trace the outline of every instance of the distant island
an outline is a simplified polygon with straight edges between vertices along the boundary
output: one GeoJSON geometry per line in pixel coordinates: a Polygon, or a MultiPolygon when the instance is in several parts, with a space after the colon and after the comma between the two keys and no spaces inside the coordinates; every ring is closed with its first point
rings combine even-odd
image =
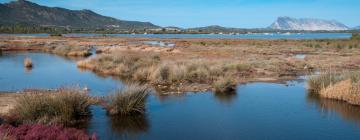
{"type": "Polygon", "coordinates": [[[333,20],[325,20],[319,19],[303,18],[299,19],[288,17],[280,17],[268,28],[283,30],[297,30],[314,31],[325,30],[329,31],[333,31],[340,30],[340,31],[345,30],[349,30],[350,28],[343,24],[337,21],[333,20]]]}
{"type": "Polygon", "coordinates": [[[114,18],[100,15],[90,10],[71,10],[63,8],[42,6],[32,2],[24,0],[20,0],[7,3],[0,4],[0,29],[0,33],[50,33],[54,34],[69,33],[90,33],[111,34],[115,33],[126,34],[134,33],[139,34],[209,34],[233,34],[256,33],[281,32],[281,33],[290,32],[359,32],[359,27],[350,28],[339,22],[332,20],[308,19],[297,19],[289,17],[279,17],[271,26],[264,28],[256,28],[252,29],[224,27],[216,25],[203,27],[189,28],[186,29],[172,26],[167,27],[163,27],[147,22],[121,20],[114,18]]]}

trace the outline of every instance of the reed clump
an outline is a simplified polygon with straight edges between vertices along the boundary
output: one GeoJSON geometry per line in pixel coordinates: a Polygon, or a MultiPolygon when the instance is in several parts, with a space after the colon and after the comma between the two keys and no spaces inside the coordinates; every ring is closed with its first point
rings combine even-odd
{"type": "Polygon", "coordinates": [[[32,60],[29,58],[25,58],[24,61],[24,67],[27,68],[32,68],[33,66],[32,60]]]}
{"type": "Polygon", "coordinates": [[[141,115],[145,115],[146,99],[149,93],[148,87],[139,85],[139,84],[132,83],[127,85],[124,89],[120,90],[119,90],[113,95],[108,97],[108,104],[106,105],[106,109],[107,109],[110,115],[117,116],[124,116],[141,115]]]}
{"type": "Polygon", "coordinates": [[[233,80],[229,77],[221,77],[213,83],[213,86],[215,90],[214,90],[216,94],[220,94],[233,93],[235,90],[236,85],[233,80]]]}
{"type": "Polygon", "coordinates": [[[315,93],[319,94],[321,97],[339,100],[347,102],[351,104],[358,105],[360,105],[360,72],[343,72],[341,73],[325,73],[318,75],[320,76],[315,76],[309,79],[308,85],[310,90],[315,93]]]}
{"type": "Polygon", "coordinates": [[[37,123],[44,124],[52,124],[71,125],[83,120],[85,118],[90,115],[89,107],[91,103],[87,94],[87,93],[75,88],[65,88],[63,89],[59,89],[55,91],[42,91],[27,93],[22,94],[17,100],[16,104],[11,114],[16,117],[17,123],[28,123],[33,124],[37,123]]]}

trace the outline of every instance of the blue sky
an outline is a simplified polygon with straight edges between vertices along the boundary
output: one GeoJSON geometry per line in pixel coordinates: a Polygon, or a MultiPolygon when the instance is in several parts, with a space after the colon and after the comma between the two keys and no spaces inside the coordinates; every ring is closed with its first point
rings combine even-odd
{"type": "MultiPolygon", "coordinates": [[[[287,16],[299,18],[303,17],[308,18],[335,19],[351,27],[356,26],[360,26],[360,0],[30,0],[33,2],[43,5],[54,7],[62,7],[75,10],[86,9],[92,10],[100,14],[126,20],[148,21],[161,26],[197,27],[199,26],[218,25],[229,27],[249,28],[266,27],[270,25],[278,16],[287,16]]],[[[0,0],[1,3],[7,2],[11,0],[0,0]]]]}

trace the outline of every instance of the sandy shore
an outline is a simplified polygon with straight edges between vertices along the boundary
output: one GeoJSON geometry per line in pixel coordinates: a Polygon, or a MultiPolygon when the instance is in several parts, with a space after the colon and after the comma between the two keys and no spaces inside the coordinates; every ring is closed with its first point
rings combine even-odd
{"type": "Polygon", "coordinates": [[[17,93],[1,92],[0,93],[0,115],[4,115],[8,114],[11,109],[15,106],[16,100],[16,98],[20,95],[17,93]]]}

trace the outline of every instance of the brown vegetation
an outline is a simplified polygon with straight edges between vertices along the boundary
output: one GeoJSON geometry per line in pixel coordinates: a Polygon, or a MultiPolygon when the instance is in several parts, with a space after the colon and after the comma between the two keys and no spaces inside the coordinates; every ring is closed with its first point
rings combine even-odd
{"type": "Polygon", "coordinates": [[[110,115],[117,116],[129,116],[136,115],[134,116],[146,114],[145,113],[146,98],[148,95],[149,91],[147,87],[138,85],[139,84],[128,84],[123,90],[119,90],[113,95],[108,97],[108,105],[106,105],[106,109],[107,108],[110,115]]]}
{"type": "Polygon", "coordinates": [[[317,93],[322,97],[326,98],[339,100],[347,102],[351,104],[358,105],[360,105],[360,72],[344,72],[342,73],[329,73],[321,74],[321,75],[310,78],[309,83],[309,89],[313,92],[317,93]]]}
{"type": "Polygon", "coordinates": [[[24,66],[27,68],[32,68],[33,66],[32,60],[29,58],[25,58],[24,62],[24,66]]]}
{"type": "Polygon", "coordinates": [[[3,50],[7,50],[21,46],[25,48],[45,48],[47,52],[58,53],[56,54],[67,55],[73,51],[72,55],[85,55],[84,51],[88,51],[90,46],[95,47],[102,54],[77,63],[79,67],[92,70],[102,75],[111,75],[151,84],[157,89],[162,91],[169,90],[173,92],[192,91],[201,91],[213,88],[213,83],[221,77],[231,77],[234,83],[254,81],[273,81],[290,79],[302,74],[316,70],[325,70],[331,68],[334,70],[352,70],[360,68],[360,40],[352,39],[329,39],[307,40],[260,40],[238,39],[161,39],[139,38],[97,37],[78,37],[74,38],[64,37],[35,37],[31,38],[19,37],[2,37],[5,41],[1,42],[0,46],[3,50]],[[164,47],[147,45],[143,43],[145,41],[159,41],[175,43],[175,47],[164,47]],[[297,54],[302,54],[306,55],[305,59],[299,59],[294,56],[297,54]]]}
{"type": "Polygon", "coordinates": [[[236,84],[232,81],[230,77],[221,77],[213,83],[213,86],[215,90],[214,90],[216,94],[224,94],[232,92],[234,92],[236,84]]]}
{"type": "Polygon", "coordinates": [[[83,57],[90,56],[91,54],[88,47],[80,46],[60,46],[56,47],[52,50],[49,51],[55,54],[67,56],[79,56],[83,57]]]}
{"type": "Polygon", "coordinates": [[[88,118],[90,114],[89,106],[91,105],[98,104],[103,106],[115,120],[122,120],[132,116],[139,117],[145,115],[146,103],[146,99],[150,91],[148,87],[133,83],[129,83],[122,90],[118,90],[115,94],[105,97],[89,97],[86,92],[77,88],[63,88],[55,90],[43,90],[35,89],[25,90],[20,93],[0,93],[0,119],[4,119],[4,123],[17,124],[39,124],[52,125],[73,126],[84,123],[88,118]]]}
{"type": "Polygon", "coordinates": [[[67,88],[69,89],[61,89],[54,91],[37,91],[21,94],[16,100],[14,108],[10,111],[9,116],[13,116],[12,119],[19,123],[30,123],[53,124],[72,125],[85,118],[90,113],[88,108],[91,104],[88,96],[82,90],[67,88]]]}

